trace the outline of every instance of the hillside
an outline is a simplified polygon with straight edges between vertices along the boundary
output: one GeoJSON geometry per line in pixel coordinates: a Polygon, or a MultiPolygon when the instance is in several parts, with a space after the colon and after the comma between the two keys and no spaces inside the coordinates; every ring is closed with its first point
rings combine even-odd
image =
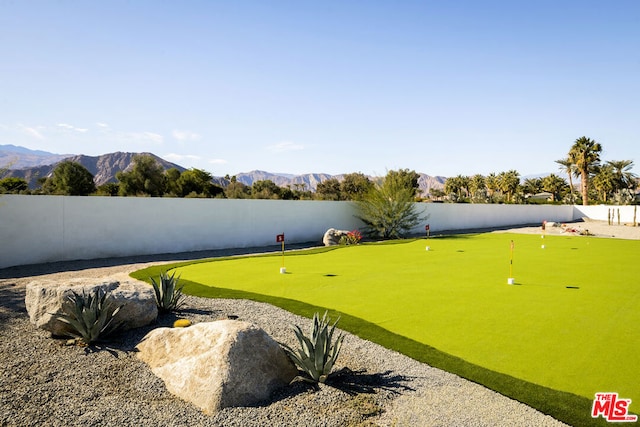
{"type": "MultiPolygon", "coordinates": [[[[236,180],[246,185],[251,186],[256,180],[271,180],[277,185],[283,187],[290,186],[293,190],[298,185],[302,184],[304,189],[310,190],[315,192],[319,183],[334,178],[341,182],[345,174],[333,175],[322,173],[314,173],[298,175],[282,174],[273,173],[257,170],[249,172],[236,174],[236,180]]],[[[428,194],[432,188],[439,189],[443,189],[446,177],[438,176],[431,176],[420,172],[418,183],[420,191],[424,194],[428,194]]],[[[375,178],[369,175],[369,179],[373,180],[375,178]]]]}
{"type": "MultiPolygon", "coordinates": [[[[165,169],[176,168],[181,171],[187,170],[183,167],[167,161],[151,153],[137,153],[117,152],[97,156],[75,155],[62,155],[10,145],[0,145],[0,172],[5,171],[0,178],[9,177],[15,177],[24,178],[29,184],[30,188],[38,187],[38,178],[50,176],[57,163],[63,160],[69,160],[80,163],[94,175],[94,180],[97,186],[110,182],[116,182],[116,173],[120,171],[127,171],[132,167],[133,157],[138,154],[150,155],[165,169]]],[[[303,189],[315,192],[318,184],[332,178],[342,181],[345,174],[333,175],[322,173],[312,173],[297,175],[282,173],[275,173],[259,170],[236,174],[236,180],[250,187],[255,181],[264,180],[272,180],[277,186],[303,189]]],[[[440,189],[444,188],[445,177],[428,175],[421,173],[418,183],[421,194],[428,194],[432,188],[440,189]]],[[[225,187],[230,181],[221,177],[214,177],[214,183],[225,187]]]]}
{"type": "MultiPolygon", "coordinates": [[[[183,167],[167,161],[151,153],[132,153],[116,152],[97,156],[88,156],[82,155],[70,156],[66,156],[64,160],[70,160],[82,164],[90,173],[94,175],[94,180],[97,186],[110,182],[116,182],[116,173],[120,171],[128,171],[132,167],[134,156],[141,154],[148,155],[154,158],[165,169],[176,168],[182,171],[187,170],[183,167]]],[[[8,170],[3,177],[15,177],[24,178],[29,184],[30,189],[38,187],[38,179],[42,177],[49,177],[59,160],[53,164],[45,165],[42,166],[8,170]]]]}
{"type": "Polygon", "coordinates": [[[39,150],[31,150],[26,148],[13,145],[0,145],[0,170],[5,169],[17,169],[30,168],[54,164],[70,156],[71,155],[61,155],[39,150]]]}

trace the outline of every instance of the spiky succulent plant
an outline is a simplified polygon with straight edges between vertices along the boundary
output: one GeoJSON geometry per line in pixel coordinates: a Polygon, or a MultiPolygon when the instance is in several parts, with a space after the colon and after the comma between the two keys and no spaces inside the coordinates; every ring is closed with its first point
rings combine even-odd
{"type": "Polygon", "coordinates": [[[116,304],[109,292],[101,288],[98,288],[94,291],[87,294],[83,288],[82,294],[71,291],[62,307],[62,313],[53,314],[58,320],[69,325],[67,332],[68,335],[74,337],[86,345],[90,345],[96,341],[101,337],[113,332],[119,325],[114,323],[115,316],[119,311],[121,307],[116,304]]]}
{"type": "Polygon", "coordinates": [[[175,277],[175,272],[170,275],[166,272],[161,272],[158,283],[152,276],[151,281],[154,289],[156,302],[159,311],[164,312],[174,311],[182,305],[184,301],[184,296],[182,293],[183,286],[178,286],[179,277],[175,277]]]}
{"type": "Polygon", "coordinates": [[[300,327],[295,324],[294,331],[300,345],[297,351],[284,344],[282,344],[286,352],[296,365],[306,375],[295,377],[312,383],[324,383],[331,372],[338,356],[343,342],[344,337],[341,333],[333,343],[333,336],[338,319],[333,325],[329,325],[330,320],[326,311],[321,320],[317,312],[313,316],[313,322],[310,333],[310,337],[305,336],[300,327]]]}

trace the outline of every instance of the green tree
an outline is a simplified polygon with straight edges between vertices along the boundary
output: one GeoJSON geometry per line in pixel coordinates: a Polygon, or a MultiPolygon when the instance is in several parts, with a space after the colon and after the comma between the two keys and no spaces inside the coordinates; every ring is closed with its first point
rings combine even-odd
{"type": "Polygon", "coordinates": [[[557,160],[554,162],[560,165],[559,169],[568,175],[569,187],[569,199],[571,203],[574,203],[574,193],[573,176],[577,176],[577,170],[573,162],[570,157],[566,157],[568,158],[557,160]]]}
{"type": "Polygon", "coordinates": [[[487,190],[488,196],[491,202],[495,202],[495,193],[500,190],[499,189],[499,182],[498,177],[495,173],[491,173],[485,177],[485,183],[487,190]]]}
{"type": "Polygon", "coordinates": [[[526,178],[522,184],[525,194],[534,195],[541,192],[543,188],[543,182],[542,178],[526,178]]]}
{"type": "Polygon", "coordinates": [[[165,193],[170,196],[177,197],[182,197],[182,191],[180,185],[179,180],[182,174],[180,170],[176,168],[170,168],[164,172],[165,178],[165,193]]]}
{"type": "Polygon", "coordinates": [[[119,183],[109,182],[97,187],[97,191],[96,194],[102,196],[117,196],[119,193],[119,183]]]}
{"type": "Polygon", "coordinates": [[[486,181],[484,176],[480,174],[476,174],[468,178],[468,187],[470,194],[469,193],[472,203],[486,203],[487,199],[486,181]]]}
{"type": "Polygon", "coordinates": [[[562,178],[554,174],[551,174],[541,179],[541,181],[543,190],[548,192],[552,194],[552,201],[560,200],[562,193],[566,190],[568,186],[566,181],[562,178]]]}
{"type": "Polygon", "coordinates": [[[419,181],[420,175],[413,170],[405,169],[400,169],[396,171],[392,170],[388,171],[384,181],[388,180],[395,181],[395,186],[404,188],[413,189],[413,194],[415,198],[419,190],[419,181]]]}
{"type": "Polygon", "coordinates": [[[367,176],[361,173],[351,173],[349,174],[345,174],[341,183],[340,184],[340,191],[343,198],[347,200],[360,200],[368,193],[373,186],[373,184],[367,176]]]}
{"type": "Polygon", "coordinates": [[[292,184],[294,188],[293,189],[293,198],[297,200],[314,200],[314,194],[310,190],[306,188],[306,183],[302,182],[297,182],[292,184]]]}
{"type": "Polygon", "coordinates": [[[251,194],[254,199],[280,199],[280,195],[281,191],[280,187],[276,185],[273,181],[269,180],[258,180],[253,183],[251,190],[251,194]]]}
{"type": "Polygon", "coordinates": [[[202,197],[211,198],[223,193],[223,189],[212,182],[213,178],[212,174],[206,171],[197,168],[193,168],[182,172],[177,181],[177,186],[179,191],[179,195],[183,197],[202,197]]]}
{"type": "Polygon", "coordinates": [[[83,166],[79,163],[67,160],[57,164],[52,173],[51,177],[47,178],[43,185],[43,190],[47,193],[54,194],[78,196],[86,196],[96,191],[93,175],[83,166]]]}
{"type": "Polygon", "coordinates": [[[401,237],[426,218],[417,213],[415,199],[416,189],[408,180],[398,179],[398,174],[391,170],[384,179],[374,185],[362,200],[356,201],[359,211],[358,217],[366,224],[365,233],[372,236],[385,239],[401,237]]]}
{"type": "Polygon", "coordinates": [[[12,177],[8,177],[6,178],[0,179],[0,193],[9,194],[18,194],[22,192],[26,192],[28,189],[28,184],[26,180],[22,178],[12,177]]]}
{"type": "Polygon", "coordinates": [[[316,188],[316,195],[318,199],[323,200],[330,200],[335,201],[342,200],[341,185],[339,181],[335,178],[331,178],[326,180],[319,183],[316,188]]]}
{"type": "Polygon", "coordinates": [[[226,187],[224,191],[225,197],[231,199],[242,199],[251,198],[251,187],[248,186],[236,180],[238,179],[234,176],[229,179],[229,183],[226,187]]]}
{"type": "Polygon", "coordinates": [[[120,196],[136,196],[145,195],[154,197],[163,196],[165,187],[165,177],[163,167],[152,157],[148,155],[136,155],[133,159],[133,168],[127,172],[120,171],[116,175],[120,185],[119,192],[120,196]]]}
{"type": "Polygon", "coordinates": [[[520,185],[520,174],[514,170],[510,170],[506,172],[501,172],[498,176],[498,185],[500,190],[506,197],[507,202],[512,202],[515,194],[516,194],[520,185]]]}
{"type": "Polygon", "coordinates": [[[606,203],[610,194],[616,189],[616,177],[614,173],[614,168],[609,164],[605,164],[598,168],[597,173],[593,176],[592,181],[593,186],[598,194],[598,198],[604,203],[606,203]]]}
{"type": "Polygon", "coordinates": [[[595,141],[584,136],[576,139],[569,151],[568,157],[574,165],[581,178],[581,190],[583,205],[588,205],[589,184],[590,178],[597,172],[600,161],[600,154],[602,150],[602,146],[595,141]]]}
{"type": "Polygon", "coordinates": [[[439,201],[446,195],[445,191],[435,188],[431,188],[430,191],[430,196],[433,200],[437,200],[439,201]]]}
{"type": "Polygon", "coordinates": [[[469,179],[467,176],[459,175],[455,177],[447,178],[444,185],[444,190],[450,197],[454,201],[463,201],[464,197],[468,195],[469,179]]]}
{"type": "Polygon", "coordinates": [[[615,182],[615,186],[614,191],[626,189],[635,189],[637,186],[636,175],[631,171],[635,163],[631,160],[621,160],[617,161],[607,161],[606,164],[611,167],[615,182]]]}

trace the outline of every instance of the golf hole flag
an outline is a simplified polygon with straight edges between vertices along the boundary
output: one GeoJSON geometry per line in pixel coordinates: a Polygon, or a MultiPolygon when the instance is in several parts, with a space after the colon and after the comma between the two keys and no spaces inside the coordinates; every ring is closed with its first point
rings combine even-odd
{"type": "Polygon", "coordinates": [[[281,243],[282,249],[282,267],[280,271],[282,273],[284,273],[285,265],[284,254],[285,256],[285,234],[284,233],[276,235],[276,241],[277,243],[281,243]]]}

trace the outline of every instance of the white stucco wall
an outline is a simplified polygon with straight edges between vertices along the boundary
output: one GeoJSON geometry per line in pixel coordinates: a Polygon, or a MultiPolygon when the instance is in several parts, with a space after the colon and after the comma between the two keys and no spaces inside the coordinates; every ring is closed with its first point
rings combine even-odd
{"type": "Polygon", "coordinates": [[[250,200],[95,197],[35,196],[5,195],[0,198],[0,267],[67,260],[181,252],[225,248],[234,248],[275,245],[275,234],[285,233],[287,242],[322,241],[323,233],[330,227],[353,229],[362,225],[353,215],[353,209],[350,202],[250,200]]]}
{"type": "MultiPolygon", "coordinates": [[[[69,260],[169,253],[226,248],[236,248],[275,245],[275,234],[285,233],[287,242],[294,243],[314,241],[321,244],[323,234],[329,228],[350,229],[361,228],[362,224],[355,216],[355,206],[350,202],[201,199],[92,197],[38,196],[2,195],[0,199],[0,267],[69,260]]],[[[489,205],[421,203],[418,208],[429,213],[429,218],[415,228],[413,233],[424,233],[424,224],[429,223],[433,232],[448,230],[487,228],[525,224],[535,224],[544,221],[571,221],[574,217],[574,206],[489,205]]]]}
{"type": "Polygon", "coordinates": [[[617,224],[618,220],[618,211],[620,214],[620,223],[622,224],[626,223],[630,224],[634,222],[640,221],[640,210],[635,206],[592,205],[586,206],[576,205],[574,208],[574,218],[588,218],[596,220],[607,221],[610,217],[614,224],[617,224]]]}
{"type": "MultiPolygon", "coordinates": [[[[540,224],[544,221],[568,222],[573,220],[573,206],[565,205],[561,206],[555,205],[511,205],[477,204],[429,203],[417,204],[429,217],[424,222],[430,224],[431,231],[458,230],[492,228],[515,225],[532,224],[540,224]]],[[[415,234],[424,232],[424,223],[412,230],[415,234]]]]}

